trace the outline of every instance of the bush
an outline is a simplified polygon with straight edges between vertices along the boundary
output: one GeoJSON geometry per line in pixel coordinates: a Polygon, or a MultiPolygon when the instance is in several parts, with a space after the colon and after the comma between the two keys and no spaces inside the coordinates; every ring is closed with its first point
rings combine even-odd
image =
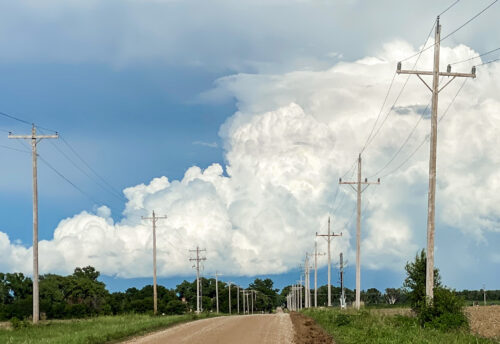
{"type": "Polygon", "coordinates": [[[16,317],[14,317],[10,319],[10,322],[13,329],[15,330],[27,327],[31,326],[29,322],[25,320],[21,320],[16,317]]]}
{"type": "Polygon", "coordinates": [[[352,320],[350,316],[344,313],[340,313],[336,315],[333,322],[336,326],[346,326],[350,324],[352,320]]]}
{"type": "Polygon", "coordinates": [[[465,303],[463,299],[455,295],[454,291],[444,288],[436,288],[434,291],[434,300],[429,306],[422,302],[417,314],[421,326],[428,326],[442,330],[447,330],[460,328],[468,326],[468,322],[464,312],[465,303]]]}
{"type": "Polygon", "coordinates": [[[434,299],[430,303],[426,298],[425,292],[426,272],[426,254],[423,249],[415,258],[414,262],[406,264],[405,269],[407,272],[407,277],[405,280],[404,286],[409,293],[409,298],[411,303],[412,309],[416,312],[420,325],[424,327],[428,326],[443,330],[455,329],[468,326],[467,318],[464,313],[464,300],[454,294],[455,292],[441,286],[439,273],[437,269],[434,270],[434,299]]]}
{"type": "Polygon", "coordinates": [[[166,310],[167,314],[174,315],[178,315],[183,314],[187,311],[187,307],[186,304],[179,300],[172,300],[168,302],[166,306],[166,310]]]}

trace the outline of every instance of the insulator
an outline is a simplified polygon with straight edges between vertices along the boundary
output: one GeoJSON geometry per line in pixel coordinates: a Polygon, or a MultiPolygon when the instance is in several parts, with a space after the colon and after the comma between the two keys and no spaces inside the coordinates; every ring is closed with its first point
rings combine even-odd
{"type": "Polygon", "coordinates": [[[402,65],[402,63],[400,62],[398,62],[397,67],[397,71],[401,71],[402,65]]]}
{"type": "Polygon", "coordinates": [[[447,72],[450,73],[451,73],[451,66],[449,63],[447,67],[447,72]]]}

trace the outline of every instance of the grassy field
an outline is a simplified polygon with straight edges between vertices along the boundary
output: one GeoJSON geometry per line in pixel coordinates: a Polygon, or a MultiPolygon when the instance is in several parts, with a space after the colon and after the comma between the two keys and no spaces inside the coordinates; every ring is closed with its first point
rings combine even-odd
{"type": "Polygon", "coordinates": [[[336,344],[367,343],[426,343],[431,344],[436,343],[453,343],[457,344],[482,343],[486,344],[500,343],[500,340],[482,338],[474,335],[466,331],[460,331],[444,332],[428,328],[422,329],[417,323],[415,318],[410,316],[395,314],[385,314],[382,312],[367,310],[357,312],[353,310],[342,311],[335,309],[309,309],[302,312],[312,318],[329,333],[334,337],[336,344]]]}
{"type": "Polygon", "coordinates": [[[10,329],[0,329],[0,343],[5,344],[29,344],[33,343],[70,344],[91,344],[106,343],[110,341],[114,341],[164,328],[179,323],[188,321],[194,318],[190,315],[168,316],[159,316],[155,317],[147,315],[123,315],[121,316],[106,316],[80,320],[56,321],[50,321],[44,322],[37,326],[30,326],[14,330],[10,329]]]}

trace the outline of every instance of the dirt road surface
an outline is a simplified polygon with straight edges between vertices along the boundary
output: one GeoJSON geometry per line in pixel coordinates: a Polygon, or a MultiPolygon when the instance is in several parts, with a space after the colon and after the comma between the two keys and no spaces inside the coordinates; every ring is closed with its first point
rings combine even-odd
{"type": "Polygon", "coordinates": [[[293,326],[289,315],[284,313],[278,313],[276,314],[250,315],[240,316],[227,316],[200,320],[183,324],[172,328],[149,335],[127,341],[126,344],[168,344],[172,343],[179,344],[185,343],[196,344],[232,344],[236,343],[243,344],[292,344],[294,336],[293,326]]]}

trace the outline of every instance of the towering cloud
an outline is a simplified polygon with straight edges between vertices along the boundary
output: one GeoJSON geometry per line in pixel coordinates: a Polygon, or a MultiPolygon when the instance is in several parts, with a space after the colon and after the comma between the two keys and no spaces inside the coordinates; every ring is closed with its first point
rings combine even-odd
{"type": "MultiPolygon", "coordinates": [[[[206,269],[244,275],[284,272],[296,266],[314,243],[314,233],[325,230],[328,215],[333,215],[333,230],[343,232],[343,236],[334,242],[334,253],[342,251],[353,260],[354,228],[354,195],[348,187],[338,187],[338,177],[353,178],[355,160],[373,127],[398,60],[415,52],[407,43],[396,41],[386,45],[379,54],[353,62],[341,62],[324,71],[300,71],[282,74],[238,74],[219,79],[214,89],[202,95],[203,101],[219,101],[227,97],[237,97],[239,109],[219,130],[225,146],[226,167],[214,164],[205,169],[194,166],[186,171],[182,180],[169,181],[165,176],[124,190],[127,203],[121,220],[114,224],[108,208],[103,206],[94,213],[83,212],[60,222],[52,239],[40,243],[41,268],[43,272],[69,272],[76,266],[92,264],[105,274],[132,277],[151,275],[151,225],[140,218],[155,209],[156,214],[169,216],[158,225],[158,258],[159,274],[165,276],[189,273],[188,250],[199,246],[207,249],[206,269]]],[[[431,97],[415,77],[410,80],[395,109],[386,116],[406,77],[398,76],[378,122],[384,123],[364,152],[363,175],[376,178],[394,170],[375,190],[365,192],[363,218],[363,262],[370,269],[391,268],[398,269],[425,243],[425,232],[428,148],[426,144],[405,164],[397,168],[425,138],[429,129],[429,120],[425,111],[431,97]],[[385,168],[386,163],[397,152],[418,121],[418,125],[399,155],[385,168]]],[[[499,72],[500,64],[494,63],[478,69],[478,80],[468,81],[440,124],[438,154],[438,228],[447,226],[482,238],[485,234],[499,231],[500,176],[496,171],[500,158],[495,151],[500,144],[500,86],[493,76],[499,72]]],[[[30,271],[31,250],[11,242],[7,236],[0,232],[0,270],[30,271]]],[[[474,52],[466,46],[442,49],[443,61],[455,61],[473,56],[474,52]]],[[[461,85],[459,80],[442,92],[440,114],[444,112],[461,85]]],[[[431,65],[432,54],[424,54],[419,63],[422,67],[431,65]]]]}

